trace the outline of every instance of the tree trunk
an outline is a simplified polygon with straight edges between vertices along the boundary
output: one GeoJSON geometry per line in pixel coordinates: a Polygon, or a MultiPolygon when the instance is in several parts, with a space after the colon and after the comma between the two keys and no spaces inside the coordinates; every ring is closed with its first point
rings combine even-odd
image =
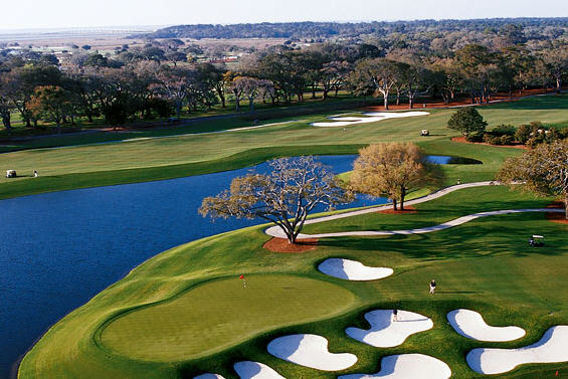
{"type": "Polygon", "coordinates": [[[397,205],[397,201],[394,197],[392,200],[393,202],[393,210],[396,211],[398,210],[397,205]]]}
{"type": "Polygon", "coordinates": [[[406,190],[404,186],[402,186],[400,192],[400,210],[403,211],[404,211],[404,202],[406,194],[406,190]]]}
{"type": "Polygon", "coordinates": [[[389,110],[388,97],[389,96],[385,94],[383,97],[384,97],[384,108],[385,110],[389,110]]]}
{"type": "Polygon", "coordinates": [[[568,193],[565,197],[564,201],[565,211],[565,219],[568,220],[568,193]]]}

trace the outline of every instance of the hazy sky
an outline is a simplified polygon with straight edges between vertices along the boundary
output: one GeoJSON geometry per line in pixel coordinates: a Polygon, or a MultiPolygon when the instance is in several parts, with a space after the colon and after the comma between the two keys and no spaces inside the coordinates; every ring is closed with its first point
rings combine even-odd
{"type": "Polygon", "coordinates": [[[300,21],[348,21],[464,18],[515,17],[568,17],[568,0],[444,0],[425,1],[407,0],[209,0],[15,0],[1,0],[2,4],[0,10],[3,14],[0,29],[43,28],[94,26],[157,25],[208,23],[222,23],[300,21]]]}

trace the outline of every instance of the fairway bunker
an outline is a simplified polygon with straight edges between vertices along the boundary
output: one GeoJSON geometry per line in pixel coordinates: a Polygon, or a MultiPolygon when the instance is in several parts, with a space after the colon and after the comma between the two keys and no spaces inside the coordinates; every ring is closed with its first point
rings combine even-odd
{"type": "Polygon", "coordinates": [[[451,370],[445,362],[430,356],[421,354],[404,354],[402,355],[395,355],[384,357],[381,361],[381,370],[375,374],[352,374],[339,376],[338,379],[353,379],[376,378],[398,378],[403,379],[410,378],[433,379],[445,379],[451,377],[451,370]]]}
{"type": "Polygon", "coordinates": [[[480,341],[491,342],[501,342],[512,341],[523,337],[526,333],[524,329],[515,326],[499,327],[492,327],[487,324],[479,313],[471,310],[463,309],[458,309],[448,313],[447,318],[452,327],[456,330],[456,332],[464,337],[480,341]]]}
{"type": "Polygon", "coordinates": [[[261,363],[249,361],[243,361],[237,363],[233,366],[235,370],[241,379],[286,379],[279,374],[273,369],[266,365],[261,363]]]}
{"type": "Polygon", "coordinates": [[[540,340],[534,344],[528,346],[515,349],[481,348],[477,348],[472,350],[467,354],[466,359],[469,366],[478,373],[490,375],[495,374],[501,374],[512,370],[516,367],[522,364],[551,363],[558,363],[568,361],[568,325],[560,325],[548,329],[540,340]]]}
{"type": "Polygon", "coordinates": [[[317,127],[342,127],[360,124],[377,122],[389,119],[423,116],[429,115],[429,112],[414,111],[412,112],[403,112],[395,113],[379,112],[367,113],[360,117],[331,117],[329,122],[319,122],[313,123],[310,125],[317,127]]]}
{"type": "Polygon", "coordinates": [[[382,348],[387,348],[401,345],[410,335],[431,329],[433,327],[433,323],[431,319],[420,314],[406,311],[398,310],[397,321],[392,320],[393,310],[375,310],[366,313],[364,317],[372,327],[368,330],[352,327],[346,328],[346,333],[349,337],[372,346],[382,348]]]}
{"type": "Polygon", "coordinates": [[[336,371],[343,370],[352,366],[357,362],[357,357],[349,353],[330,353],[328,350],[328,340],[321,336],[309,334],[297,334],[277,338],[270,342],[267,347],[268,352],[276,357],[299,365],[325,371],[336,371]]]}
{"type": "Polygon", "coordinates": [[[338,258],[328,258],[317,267],[319,271],[327,275],[338,278],[353,281],[366,281],[382,279],[387,277],[393,274],[393,269],[384,267],[371,267],[354,260],[338,258]]]}

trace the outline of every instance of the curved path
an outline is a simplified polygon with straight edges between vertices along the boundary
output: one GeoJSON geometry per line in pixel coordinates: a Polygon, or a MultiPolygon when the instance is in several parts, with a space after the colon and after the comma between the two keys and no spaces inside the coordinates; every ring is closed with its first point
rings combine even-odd
{"type": "MultiPolygon", "coordinates": [[[[399,235],[420,234],[433,232],[446,229],[463,224],[481,217],[518,213],[533,212],[543,212],[564,213],[564,209],[546,208],[537,208],[535,209],[517,209],[482,212],[460,217],[435,226],[414,229],[387,231],[358,231],[312,234],[299,234],[297,239],[356,236],[378,236],[399,235]]],[[[431,194],[411,201],[405,202],[408,206],[421,203],[442,197],[450,193],[461,189],[495,185],[500,185],[499,183],[486,181],[487,182],[478,182],[456,185],[442,189],[431,194]]],[[[306,225],[324,222],[349,217],[371,213],[390,209],[392,205],[374,207],[328,216],[311,219],[305,222],[306,225]]],[[[284,232],[277,226],[273,226],[266,229],[265,233],[273,237],[282,238],[286,238],[284,232]]]]}

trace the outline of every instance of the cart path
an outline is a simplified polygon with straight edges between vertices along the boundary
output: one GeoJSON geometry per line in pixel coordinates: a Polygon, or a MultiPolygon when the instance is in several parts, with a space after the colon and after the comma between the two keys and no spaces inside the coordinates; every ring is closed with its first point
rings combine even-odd
{"type": "MultiPolygon", "coordinates": [[[[542,212],[565,213],[564,209],[552,208],[537,208],[535,209],[516,209],[481,212],[457,218],[438,225],[416,229],[385,231],[358,231],[312,234],[299,234],[298,239],[356,236],[378,236],[401,235],[421,234],[433,232],[446,229],[463,224],[482,217],[520,213],[533,212],[542,212]]],[[[450,193],[461,189],[495,185],[501,185],[499,182],[476,182],[456,185],[442,189],[426,196],[406,202],[404,204],[411,205],[418,204],[442,197],[450,193]]],[[[311,219],[305,222],[306,225],[318,223],[386,210],[392,208],[392,205],[386,205],[359,210],[311,219]]],[[[284,232],[277,226],[273,226],[266,229],[265,233],[273,237],[282,238],[286,238],[284,232]]]]}

